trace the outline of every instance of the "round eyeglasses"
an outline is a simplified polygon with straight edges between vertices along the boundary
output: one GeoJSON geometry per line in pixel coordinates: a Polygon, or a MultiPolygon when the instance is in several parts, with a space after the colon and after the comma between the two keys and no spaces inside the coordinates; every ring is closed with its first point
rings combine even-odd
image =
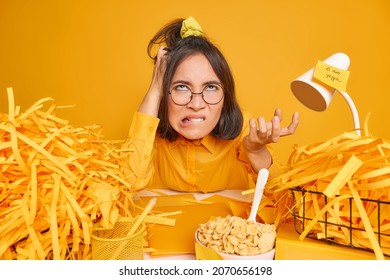
{"type": "Polygon", "coordinates": [[[180,84],[174,86],[169,93],[171,97],[173,102],[177,105],[182,106],[189,104],[192,100],[194,95],[198,94],[202,95],[204,102],[210,105],[216,105],[222,100],[224,96],[224,92],[222,86],[218,84],[210,84],[205,86],[202,91],[197,93],[192,91],[187,85],[180,84]]]}

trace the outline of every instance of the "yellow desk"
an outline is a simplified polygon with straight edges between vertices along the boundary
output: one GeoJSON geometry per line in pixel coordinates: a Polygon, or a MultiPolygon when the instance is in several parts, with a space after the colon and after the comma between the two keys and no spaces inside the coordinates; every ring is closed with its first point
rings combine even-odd
{"type": "Polygon", "coordinates": [[[376,258],[374,253],[347,247],[340,245],[327,243],[323,241],[306,238],[302,241],[299,239],[299,235],[295,230],[293,223],[286,223],[279,226],[276,244],[276,248],[275,259],[278,260],[375,260],[376,258]]]}

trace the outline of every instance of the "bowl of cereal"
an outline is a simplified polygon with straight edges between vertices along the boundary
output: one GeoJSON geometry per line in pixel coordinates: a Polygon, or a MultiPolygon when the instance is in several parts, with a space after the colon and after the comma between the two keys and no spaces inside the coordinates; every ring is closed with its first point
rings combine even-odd
{"type": "Polygon", "coordinates": [[[215,250],[224,260],[255,260],[259,259],[266,260],[273,260],[275,253],[276,230],[275,225],[258,223],[235,216],[229,216],[225,217],[217,217],[199,226],[195,233],[195,241],[202,246],[215,250]]]}

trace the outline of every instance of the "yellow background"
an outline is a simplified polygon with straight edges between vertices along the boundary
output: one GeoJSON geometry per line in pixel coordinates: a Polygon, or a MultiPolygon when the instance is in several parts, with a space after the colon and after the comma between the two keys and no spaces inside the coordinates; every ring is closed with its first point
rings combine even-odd
{"type": "Polygon", "coordinates": [[[337,93],[326,112],[312,112],[298,102],[289,90],[291,81],[334,53],[345,52],[351,58],[350,75],[347,90],[353,99],[359,112],[362,125],[370,112],[369,129],[374,135],[390,139],[388,104],[390,100],[389,80],[390,76],[390,0],[335,0],[321,1],[303,0],[267,1],[263,0],[223,1],[200,0],[194,1],[129,1],[94,1],[90,0],[44,1],[0,0],[0,112],[8,113],[6,87],[13,87],[16,104],[25,110],[40,98],[52,96],[59,105],[76,104],[74,108],[61,110],[58,115],[71,121],[72,125],[87,125],[98,123],[104,126],[104,134],[107,139],[121,139],[126,136],[132,117],[149,85],[153,65],[146,52],[146,47],[150,39],[161,26],[174,18],[192,15],[199,21],[207,35],[222,51],[230,63],[236,79],[237,91],[242,107],[259,116],[271,117],[275,108],[280,107],[283,111],[286,125],[294,111],[300,111],[301,122],[298,130],[294,136],[282,139],[275,147],[280,160],[287,160],[293,144],[302,145],[328,139],[353,128],[352,116],[345,101],[337,93]]]}

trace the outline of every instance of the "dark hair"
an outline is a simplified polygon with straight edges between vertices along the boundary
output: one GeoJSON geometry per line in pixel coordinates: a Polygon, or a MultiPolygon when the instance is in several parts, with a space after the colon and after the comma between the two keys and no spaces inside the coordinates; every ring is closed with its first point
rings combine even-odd
{"type": "Polygon", "coordinates": [[[183,19],[177,19],[168,24],[156,33],[156,34],[150,41],[148,47],[148,54],[152,59],[156,60],[156,56],[152,54],[153,47],[165,44],[167,51],[167,61],[163,84],[163,95],[159,109],[158,115],[160,122],[157,131],[161,137],[173,141],[178,138],[178,133],[170,126],[168,118],[168,108],[169,88],[174,74],[178,66],[184,59],[193,54],[200,53],[204,55],[210,63],[215,73],[222,83],[224,90],[224,94],[223,106],[220,118],[217,124],[211,133],[215,137],[228,140],[236,138],[241,132],[243,125],[243,116],[236,98],[234,78],[226,60],[218,48],[207,39],[204,35],[200,36],[189,36],[185,38],[181,38],[180,31],[182,25],[183,19]]]}

